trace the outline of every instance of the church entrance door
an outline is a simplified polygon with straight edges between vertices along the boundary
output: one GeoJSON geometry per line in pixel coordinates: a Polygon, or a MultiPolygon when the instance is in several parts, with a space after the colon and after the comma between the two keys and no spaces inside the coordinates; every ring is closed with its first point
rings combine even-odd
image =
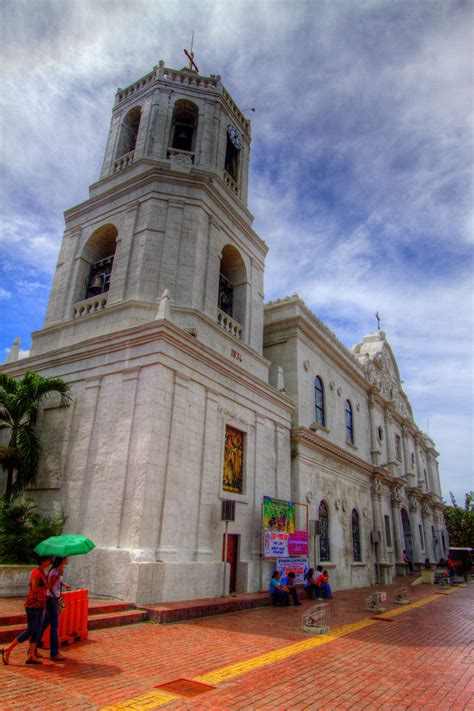
{"type": "MultiPolygon", "coordinates": [[[[228,534],[227,541],[227,561],[230,565],[230,575],[229,592],[232,593],[236,591],[236,578],[238,558],[238,543],[239,535],[235,534],[228,534]]],[[[223,561],[225,558],[225,536],[223,537],[222,556],[223,561]]]]}

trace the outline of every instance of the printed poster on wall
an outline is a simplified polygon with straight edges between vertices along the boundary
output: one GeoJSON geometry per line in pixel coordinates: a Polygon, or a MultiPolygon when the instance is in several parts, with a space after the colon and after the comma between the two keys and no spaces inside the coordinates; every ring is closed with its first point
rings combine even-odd
{"type": "Polygon", "coordinates": [[[265,496],[263,498],[263,525],[264,531],[272,531],[283,532],[289,534],[293,534],[295,530],[295,502],[275,499],[265,496]]]}
{"type": "Polygon", "coordinates": [[[289,535],[288,554],[290,556],[294,556],[299,557],[308,556],[308,535],[307,531],[295,531],[294,533],[289,535]]]}
{"type": "Polygon", "coordinates": [[[280,532],[264,531],[264,558],[271,558],[288,557],[288,542],[290,533],[280,532]]]}
{"type": "Polygon", "coordinates": [[[308,568],[308,559],[304,557],[300,558],[279,558],[277,561],[277,569],[283,577],[288,575],[291,571],[295,573],[295,584],[305,584],[304,576],[308,568]]]}

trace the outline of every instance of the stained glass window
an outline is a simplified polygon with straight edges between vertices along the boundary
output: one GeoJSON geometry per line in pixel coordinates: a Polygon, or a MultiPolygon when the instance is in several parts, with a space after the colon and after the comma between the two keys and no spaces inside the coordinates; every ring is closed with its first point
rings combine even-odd
{"type": "Polygon", "coordinates": [[[243,469],[244,447],[244,433],[230,426],[226,426],[224,459],[223,482],[223,491],[239,494],[243,494],[243,469]]]}
{"type": "Polygon", "coordinates": [[[330,552],[329,529],[329,517],[327,505],[324,501],[321,501],[319,508],[320,534],[320,538],[319,542],[320,546],[320,561],[322,562],[330,560],[330,552]]]}
{"type": "Polygon", "coordinates": [[[315,393],[315,419],[318,425],[325,427],[324,397],[324,390],[322,381],[320,377],[316,376],[314,385],[315,393]]]}
{"type": "Polygon", "coordinates": [[[359,516],[357,510],[353,508],[352,513],[352,535],[353,557],[354,562],[361,562],[362,558],[361,557],[360,529],[359,520],[359,516]]]}

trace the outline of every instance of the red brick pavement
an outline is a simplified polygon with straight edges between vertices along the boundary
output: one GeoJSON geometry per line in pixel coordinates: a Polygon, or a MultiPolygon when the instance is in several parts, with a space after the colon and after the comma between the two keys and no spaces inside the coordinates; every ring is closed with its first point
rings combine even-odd
{"type": "MultiPolygon", "coordinates": [[[[474,583],[447,595],[441,595],[414,610],[406,608],[389,623],[379,622],[278,662],[240,674],[218,684],[215,689],[194,699],[177,700],[161,707],[176,709],[359,709],[409,709],[413,711],[474,709],[474,618],[473,611],[474,583]]],[[[35,708],[41,711],[57,711],[67,709],[98,709],[134,699],[154,690],[157,685],[182,677],[190,679],[230,664],[251,659],[309,638],[301,629],[301,611],[311,604],[306,601],[304,608],[264,608],[164,626],[149,623],[91,632],[89,640],[63,649],[69,660],[62,665],[45,662],[40,668],[23,665],[25,648],[16,647],[9,666],[0,668],[0,706],[2,710],[35,708]]],[[[339,592],[331,603],[331,629],[367,617],[363,604],[368,589],[339,592]]],[[[437,588],[422,586],[410,590],[411,601],[433,595],[437,588]]],[[[395,587],[385,586],[390,595],[395,587]]]]}

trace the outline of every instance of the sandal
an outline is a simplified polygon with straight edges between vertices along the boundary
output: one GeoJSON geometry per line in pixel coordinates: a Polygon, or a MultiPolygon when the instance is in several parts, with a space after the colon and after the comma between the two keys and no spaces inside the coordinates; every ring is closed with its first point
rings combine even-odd
{"type": "Polygon", "coordinates": [[[1,652],[2,661],[4,665],[8,665],[9,664],[9,660],[8,659],[5,655],[5,651],[2,647],[1,652]]]}
{"type": "Polygon", "coordinates": [[[27,657],[25,664],[30,665],[42,665],[42,662],[35,659],[36,658],[31,657],[27,657]]]}

